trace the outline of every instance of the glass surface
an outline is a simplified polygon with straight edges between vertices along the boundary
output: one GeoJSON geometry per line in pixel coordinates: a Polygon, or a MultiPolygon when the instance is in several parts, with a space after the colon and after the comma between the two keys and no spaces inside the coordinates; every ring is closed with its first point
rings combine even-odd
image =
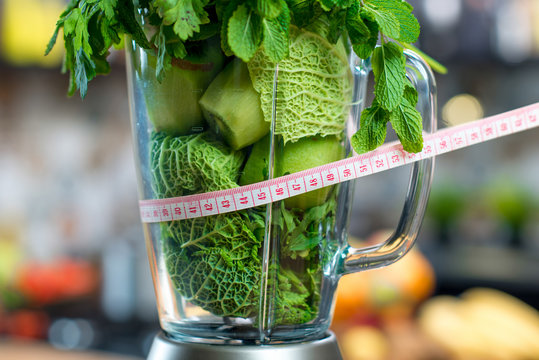
{"type": "MultiPolygon", "coordinates": [[[[366,91],[369,65],[349,53],[343,44],[328,45],[322,53],[312,54],[317,59],[296,57],[293,63],[282,62],[271,66],[264,58],[257,57],[247,65],[237,59],[226,58],[220,51],[219,42],[211,39],[201,42],[195,58],[174,61],[160,82],[156,79],[157,55],[153,50],[142,50],[133,43],[127,50],[132,125],[141,199],[166,198],[227,189],[285,175],[332,162],[351,155],[349,138],[357,129],[366,91]]],[[[400,228],[388,242],[391,246],[364,250],[352,249],[346,244],[352,186],[347,182],[250,209],[207,217],[143,225],[153,277],[161,326],[171,337],[184,341],[238,344],[282,343],[321,338],[330,325],[334,294],[339,277],[345,273],[366,269],[370,263],[380,266],[388,264],[404,255],[414,241],[422,217],[430,183],[431,163],[415,166],[400,228]]],[[[307,43],[315,38],[309,34],[299,34],[298,39],[307,43]]],[[[433,119],[427,115],[426,120],[430,125],[433,119]]],[[[430,99],[423,94],[423,104],[430,99]]]]}

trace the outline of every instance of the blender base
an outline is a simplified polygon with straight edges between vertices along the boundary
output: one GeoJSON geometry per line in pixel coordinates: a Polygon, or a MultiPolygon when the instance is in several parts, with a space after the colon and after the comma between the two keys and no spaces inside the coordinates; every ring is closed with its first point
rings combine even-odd
{"type": "Polygon", "coordinates": [[[329,332],[327,337],[319,340],[290,344],[280,345],[215,345],[195,343],[186,343],[171,340],[161,331],[155,338],[151,347],[147,360],[210,360],[214,359],[225,360],[307,360],[343,360],[334,334],[329,332]]]}

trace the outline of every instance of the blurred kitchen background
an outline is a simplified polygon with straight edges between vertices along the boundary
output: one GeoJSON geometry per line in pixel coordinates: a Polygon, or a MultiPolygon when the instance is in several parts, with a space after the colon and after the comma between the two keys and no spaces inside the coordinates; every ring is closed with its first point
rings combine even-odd
{"type": "MultiPolygon", "coordinates": [[[[143,358],[158,327],[152,284],[138,212],[136,178],[132,153],[123,52],[112,52],[113,73],[92,81],[86,99],[66,96],[68,77],[60,74],[62,54],[60,45],[47,57],[42,56],[57,17],[67,2],[59,0],[0,0],[0,360],[3,345],[21,341],[47,343],[58,350],[92,350],[143,358]]],[[[539,359],[539,354],[526,353],[528,341],[539,341],[539,128],[444,155],[438,158],[428,211],[416,248],[405,260],[386,269],[346,277],[340,287],[334,325],[346,359],[539,359]],[[530,329],[513,341],[507,329],[530,329]],[[505,321],[486,329],[484,325],[501,314],[505,321]],[[474,303],[484,310],[481,315],[469,315],[474,303]]],[[[414,0],[415,13],[423,27],[419,47],[448,67],[448,75],[437,75],[439,127],[454,125],[539,102],[539,0],[414,0]]],[[[410,168],[403,168],[357,180],[351,235],[353,241],[362,244],[380,238],[398,222],[410,168]]]]}

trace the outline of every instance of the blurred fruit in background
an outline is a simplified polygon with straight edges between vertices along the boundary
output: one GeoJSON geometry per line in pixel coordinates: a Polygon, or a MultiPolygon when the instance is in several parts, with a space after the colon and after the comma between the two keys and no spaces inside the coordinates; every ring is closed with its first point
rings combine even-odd
{"type": "MultiPolygon", "coordinates": [[[[348,275],[341,278],[338,287],[332,329],[336,334],[345,360],[431,359],[436,358],[443,359],[443,351],[420,333],[414,324],[415,313],[419,305],[433,294],[435,287],[435,276],[433,267],[416,246],[402,259],[388,267],[348,275]]],[[[383,242],[392,234],[387,231],[380,231],[364,242],[350,237],[349,242],[356,247],[364,247],[383,242]]]]}
{"type": "MultiPolygon", "coordinates": [[[[349,321],[356,322],[379,323],[394,318],[409,317],[420,303],[433,293],[435,285],[435,275],[431,265],[418,249],[414,248],[400,260],[389,267],[352,274],[345,276],[340,279],[338,288],[333,322],[332,327],[336,329],[342,326],[346,327],[349,321]]],[[[357,247],[363,247],[383,242],[391,235],[388,231],[379,231],[363,244],[355,239],[349,240],[357,247]]]]}
{"type": "Polygon", "coordinates": [[[2,0],[0,4],[0,54],[4,60],[11,62],[15,65],[24,66],[34,65],[46,67],[55,67],[61,64],[63,53],[60,46],[55,47],[48,56],[44,56],[46,45],[49,41],[51,35],[54,31],[57,17],[63,10],[66,1],[58,0],[2,0]]]}
{"type": "MultiPolygon", "coordinates": [[[[0,335],[22,338],[44,339],[47,335],[47,331],[52,320],[49,314],[50,306],[77,301],[95,295],[98,289],[99,281],[99,274],[97,268],[92,264],[85,260],[62,258],[47,262],[29,261],[21,260],[10,269],[10,277],[3,277],[3,281],[0,285],[0,335]]],[[[17,250],[9,249],[4,243],[0,243],[0,264],[11,263],[10,256],[17,254],[17,250]],[[11,250],[7,252],[1,252],[6,248],[11,250]]]]}
{"type": "Polygon", "coordinates": [[[99,277],[97,271],[92,264],[86,261],[64,258],[49,263],[29,262],[19,268],[15,282],[15,287],[24,297],[31,304],[40,306],[51,304],[55,302],[70,300],[85,296],[93,293],[97,290],[99,277]]]}
{"type": "Polygon", "coordinates": [[[474,288],[464,292],[460,297],[442,296],[434,297],[423,305],[419,313],[418,322],[421,330],[448,351],[451,355],[450,359],[466,360],[479,359],[502,360],[510,360],[539,359],[539,312],[525,303],[514,297],[498,290],[482,288],[474,288]]]}

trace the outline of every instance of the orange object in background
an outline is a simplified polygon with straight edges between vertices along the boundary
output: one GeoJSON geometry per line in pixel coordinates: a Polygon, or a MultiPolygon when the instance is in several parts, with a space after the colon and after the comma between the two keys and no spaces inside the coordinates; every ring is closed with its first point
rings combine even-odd
{"type": "Polygon", "coordinates": [[[50,324],[50,319],[46,312],[37,310],[28,310],[25,309],[21,310],[17,310],[10,313],[0,314],[0,334],[7,334],[12,337],[28,339],[41,339],[46,338],[47,330],[50,324]]]}
{"type": "Polygon", "coordinates": [[[64,259],[45,264],[37,263],[27,263],[21,266],[15,281],[15,287],[32,305],[44,305],[53,303],[57,301],[75,298],[91,294],[97,289],[99,278],[97,269],[89,263],[81,260],[64,259]]]}
{"type": "MultiPolygon", "coordinates": [[[[400,260],[388,267],[347,275],[341,278],[337,290],[335,311],[332,325],[334,329],[345,325],[349,322],[364,322],[369,323],[383,321],[393,318],[406,317],[410,316],[419,303],[432,295],[435,285],[435,274],[431,265],[418,249],[414,248],[400,260]]],[[[374,235],[363,246],[380,242],[388,238],[388,233],[384,231],[374,235]]]]}

